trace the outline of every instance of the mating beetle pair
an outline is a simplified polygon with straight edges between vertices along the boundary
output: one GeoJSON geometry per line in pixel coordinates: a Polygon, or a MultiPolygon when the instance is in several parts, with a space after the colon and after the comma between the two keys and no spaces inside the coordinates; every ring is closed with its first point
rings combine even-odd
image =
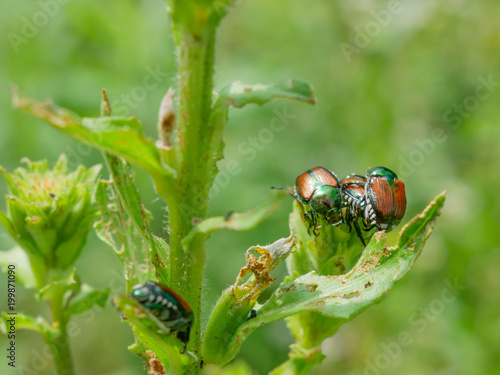
{"type": "Polygon", "coordinates": [[[135,285],[132,290],[129,296],[139,302],[161,321],[172,332],[176,332],[178,339],[184,343],[184,353],[188,341],[193,319],[193,313],[186,301],[171,289],[163,285],[150,281],[145,282],[147,283],[135,285]]]}
{"type": "Polygon", "coordinates": [[[366,245],[357,220],[362,219],[366,231],[374,228],[389,231],[395,228],[404,216],[406,209],[406,203],[405,188],[403,183],[394,172],[384,167],[376,167],[368,170],[365,177],[353,174],[346,177],[340,182],[334,173],[322,167],[316,167],[300,175],[296,180],[296,184],[290,194],[302,204],[309,206],[311,210],[305,213],[305,217],[310,223],[310,228],[316,236],[317,216],[321,215],[331,225],[335,226],[344,223],[354,226],[357,234],[364,246],[366,245]]]}

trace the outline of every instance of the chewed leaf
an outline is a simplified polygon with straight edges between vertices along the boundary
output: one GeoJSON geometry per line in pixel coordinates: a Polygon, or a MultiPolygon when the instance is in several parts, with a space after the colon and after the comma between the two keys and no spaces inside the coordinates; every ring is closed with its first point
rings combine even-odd
{"type": "Polygon", "coordinates": [[[277,240],[273,244],[265,246],[254,246],[247,250],[246,255],[246,259],[247,265],[241,269],[238,276],[232,292],[236,299],[249,299],[255,301],[262,290],[266,289],[274,280],[269,273],[274,270],[278,265],[288,257],[294,246],[294,236],[289,237],[277,240]],[[252,277],[245,283],[240,285],[245,276],[251,273],[252,277]],[[259,254],[258,259],[253,253],[259,254]]]}
{"type": "Polygon", "coordinates": [[[121,206],[126,213],[128,217],[132,219],[132,226],[136,229],[131,233],[135,236],[141,237],[143,251],[150,254],[151,260],[155,268],[157,277],[162,284],[169,284],[168,274],[166,270],[168,262],[168,247],[167,243],[153,234],[151,228],[152,215],[147,211],[142,202],[140,194],[135,181],[135,175],[132,166],[126,161],[121,158],[112,155],[106,154],[105,158],[113,183],[115,203],[121,206]]]}
{"type": "MultiPolygon", "coordinates": [[[[96,200],[102,217],[94,223],[94,228],[99,238],[114,250],[125,266],[125,278],[127,282],[127,290],[130,291],[133,285],[154,278],[154,270],[141,266],[152,258],[153,264],[162,271],[158,276],[162,283],[168,280],[165,263],[168,259],[168,245],[155,237],[150,231],[148,219],[139,197],[125,201],[114,184],[108,181],[100,181],[96,193],[96,200]],[[131,205],[126,207],[127,203],[131,205]]],[[[126,179],[128,186],[125,190],[133,189],[132,180],[126,179]]]]}
{"type": "Polygon", "coordinates": [[[153,176],[160,176],[165,175],[166,171],[161,164],[158,151],[152,140],[143,136],[141,126],[136,118],[103,117],[99,118],[87,118],[81,119],[70,111],[53,105],[47,102],[37,102],[12,87],[14,106],[44,120],[54,127],[85,143],[102,150],[120,156],[144,169],[153,176]]]}
{"type": "Polygon", "coordinates": [[[317,312],[326,317],[340,319],[345,322],[355,316],[380,299],[409,271],[422,249],[431,232],[445,200],[443,192],[420,214],[414,217],[409,223],[405,225],[400,233],[397,245],[393,247],[387,247],[385,231],[376,233],[353,269],[345,275],[335,276],[328,276],[318,275],[314,271],[298,277],[294,280],[283,285],[272,295],[256,313],[256,317],[246,321],[234,332],[229,344],[228,352],[237,351],[247,336],[254,330],[263,325],[301,312],[310,311],[317,312]]]}
{"type": "Polygon", "coordinates": [[[229,345],[234,334],[242,324],[249,319],[253,318],[251,311],[255,307],[257,299],[261,292],[269,286],[273,280],[270,274],[290,253],[294,246],[294,236],[277,240],[273,244],[265,246],[254,246],[247,250],[246,257],[247,265],[241,269],[235,284],[224,291],[213,310],[204,335],[203,357],[206,363],[213,363],[219,365],[227,363],[238,353],[239,346],[229,351],[229,345]],[[250,273],[250,278],[242,284],[243,278],[250,273]],[[254,253],[259,254],[258,258],[254,253]]]}

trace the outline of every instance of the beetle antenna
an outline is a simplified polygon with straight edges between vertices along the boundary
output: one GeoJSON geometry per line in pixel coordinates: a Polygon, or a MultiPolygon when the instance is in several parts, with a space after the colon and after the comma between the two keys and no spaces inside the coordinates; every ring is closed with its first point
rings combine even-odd
{"type": "Polygon", "coordinates": [[[293,188],[285,186],[272,186],[271,189],[276,190],[284,190],[290,195],[294,197],[296,193],[295,193],[293,188]]]}

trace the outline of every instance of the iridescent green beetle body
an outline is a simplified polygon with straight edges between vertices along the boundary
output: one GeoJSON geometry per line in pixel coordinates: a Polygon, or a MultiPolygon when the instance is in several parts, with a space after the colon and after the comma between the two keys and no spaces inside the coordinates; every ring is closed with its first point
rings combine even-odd
{"type": "Polygon", "coordinates": [[[405,188],[404,184],[393,171],[384,167],[376,167],[368,170],[366,174],[365,195],[364,201],[365,205],[364,210],[364,215],[367,225],[374,226],[380,230],[391,231],[398,225],[404,216],[406,209],[406,201],[405,188]]]}
{"type": "Polygon", "coordinates": [[[317,215],[322,215],[327,222],[331,225],[340,225],[343,221],[342,210],[342,196],[340,183],[336,175],[332,172],[322,167],[316,167],[300,175],[296,180],[296,184],[293,191],[292,196],[304,205],[308,205],[311,209],[306,215],[309,219],[313,233],[316,234],[317,215]]]}
{"type": "Polygon", "coordinates": [[[186,345],[189,338],[190,331],[194,316],[190,307],[179,295],[169,288],[163,285],[150,281],[134,286],[129,296],[139,302],[161,321],[167,327],[173,332],[177,332],[177,337],[186,345]]]}

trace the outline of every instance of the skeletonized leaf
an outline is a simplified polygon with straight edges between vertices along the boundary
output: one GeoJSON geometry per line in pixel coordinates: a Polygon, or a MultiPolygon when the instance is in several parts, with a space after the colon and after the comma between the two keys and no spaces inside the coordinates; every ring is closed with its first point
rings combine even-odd
{"type": "Polygon", "coordinates": [[[131,165],[126,161],[121,158],[107,154],[105,157],[112,179],[115,193],[115,204],[121,204],[128,217],[132,218],[136,230],[131,234],[140,234],[142,241],[142,246],[145,253],[150,253],[151,261],[155,267],[156,275],[162,284],[168,284],[169,282],[167,267],[169,260],[168,245],[160,238],[153,235],[150,224],[152,217],[142,203],[141,197],[135,181],[135,175],[131,165]]]}

